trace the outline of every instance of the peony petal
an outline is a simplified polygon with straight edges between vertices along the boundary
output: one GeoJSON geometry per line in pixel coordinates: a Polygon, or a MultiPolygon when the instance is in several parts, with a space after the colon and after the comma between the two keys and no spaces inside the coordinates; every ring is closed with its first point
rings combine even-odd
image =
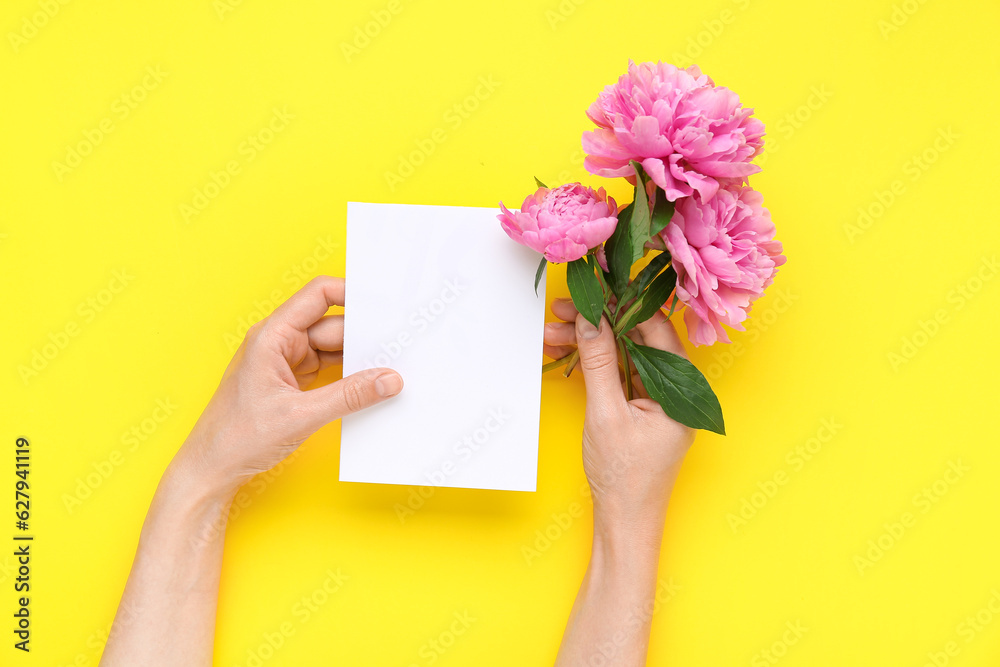
{"type": "Polygon", "coordinates": [[[615,229],[617,224],[617,218],[611,217],[605,217],[596,220],[586,221],[572,228],[567,235],[568,238],[577,243],[583,244],[589,249],[597,246],[603,243],[611,236],[615,229]]]}
{"type": "Polygon", "coordinates": [[[702,160],[692,162],[692,164],[701,174],[718,178],[738,178],[748,176],[761,171],[759,166],[743,162],[710,161],[702,160]]]}
{"type": "Polygon", "coordinates": [[[586,155],[584,162],[584,166],[587,171],[595,175],[612,178],[617,177],[625,177],[635,172],[626,160],[618,160],[590,155],[586,155]]]}
{"type": "Polygon", "coordinates": [[[617,129],[598,128],[584,133],[582,139],[583,148],[587,153],[602,157],[628,161],[633,154],[622,146],[618,139],[617,129]]]}
{"type": "Polygon", "coordinates": [[[577,260],[586,255],[589,249],[585,245],[576,243],[565,238],[548,245],[544,250],[544,254],[548,261],[556,263],[564,263],[577,260]]]}
{"type": "Polygon", "coordinates": [[[683,178],[697,194],[702,202],[708,202],[715,196],[719,189],[719,183],[713,178],[704,176],[695,171],[684,171],[683,178]]]}
{"type": "Polygon", "coordinates": [[[605,273],[609,272],[609,268],[607,262],[605,248],[603,244],[598,247],[595,256],[601,268],[605,273]]]}
{"type": "MultiPolygon", "coordinates": [[[[665,192],[668,201],[675,201],[680,198],[690,196],[693,192],[691,188],[686,182],[676,180],[662,160],[658,158],[647,158],[641,163],[646,174],[650,176],[651,180],[665,192]]],[[[671,159],[680,157],[672,154],[671,159]]]]}
{"type": "Polygon", "coordinates": [[[673,150],[670,141],[661,134],[660,124],[656,117],[644,115],[635,118],[629,130],[615,127],[615,136],[624,150],[628,151],[630,156],[655,157],[661,157],[669,155],[673,150]]]}

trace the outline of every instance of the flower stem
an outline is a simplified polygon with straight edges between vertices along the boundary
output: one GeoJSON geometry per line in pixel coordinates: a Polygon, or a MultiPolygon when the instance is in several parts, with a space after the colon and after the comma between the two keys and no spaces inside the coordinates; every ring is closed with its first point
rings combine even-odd
{"type": "Polygon", "coordinates": [[[569,377],[572,372],[577,364],[579,360],[579,350],[574,350],[574,352],[567,357],[568,360],[566,369],[563,373],[564,377],[569,377]]]}
{"type": "Polygon", "coordinates": [[[624,333],[628,333],[621,331],[625,321],[630,317],[633,312],[639,308],[642,305],[637,297],[630,306],[616,320],[613,331],[616,337],[618,337],[624,333]]]}
{"type": "Polygon", "coordinates": [[[548,363],[542,366],[542,373],[557,369],[563,366],[568,366],[567,370],[563,373],[567,378],[579,360],[579,353],[575,349],[574,352],[559,359],[548,363]]]}
{"type": "Polygon", "coordinates": [[[548,363],[542,366],[542,373],[557,369],[569,362],[571,355],[568,355],[561,358],[548,363]]]}
{"type": "Polygon", "coordinates": [[[630,360],[623,338],[617,340],[625,377],[625,386],[626,400],[631,402],[634,392],[632,381],[630,367],[630,360]]]}

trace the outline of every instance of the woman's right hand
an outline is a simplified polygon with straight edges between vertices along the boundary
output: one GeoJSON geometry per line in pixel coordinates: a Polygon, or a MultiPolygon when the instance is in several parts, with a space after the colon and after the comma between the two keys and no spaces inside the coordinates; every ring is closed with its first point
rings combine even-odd
{"type": "MultiPolygon", "coordinates": [[[[694,430],[671,419],[643,388],[637,374],[631,369],[637,397],[626,401],[615,338],[607,319],[603,318],[599,330],[578,313],[570,300],[559,299],[552,303],[552,312],[563,321],[548,323],[545,329],[545,353],[557,359],[577,348],[586,387],[586,407],[583,436],[583,460],[585,472],[592,491],[594,506],[595,530],[659,540],[670,492],[684,456],[693,442],[694,430]]],[[[672,323],[658,310],[652,318],[638,326],[630,335],[634,342],[687,356],[672,323]]]]}
{"type": "MultiPolygon", "coordinates": [[[[594,526],[591,560],[572,609],[556,663],[560,665],[609,664],[633,667],[645,664],[652,617],[651,609],[655,609],[660,550],[668,500],[683,458],[694,440],[693,430],[674,421],[646,394],[636,373],[632,378],[639,396],[627,401],[619,371],[617,347],[611,324],[604,318],[596,329],[566,300],[556,300],[551,309],[562,321],[545,325],[546,353],[558,359],[577,348],[586,386],[586,408],[583,433],[583,465],[593,496],[594,526]]],[[[629,334],[635,342],[683,355],[685,351],[672,325],[660,311],[629,334]]]]}

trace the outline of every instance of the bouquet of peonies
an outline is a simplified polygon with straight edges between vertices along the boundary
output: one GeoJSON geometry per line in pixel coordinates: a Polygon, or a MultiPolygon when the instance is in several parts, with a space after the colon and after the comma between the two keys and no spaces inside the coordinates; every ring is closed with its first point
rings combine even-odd
{"type": "MultiPolygon", "coordinates": [[[[605,192],[575,183],[549,188],[536,179],[538,188],[515,213],[500,203],[502,228],[512,239],[544,254],[535,277],[535,291],[547,262],[566,263],[567,282],[574,305],[596,327],[605,314],[617,338],[628,399],[633,398],[632,369],[636,371],[646,391],[674,420],[692,427],[725,434],[721,405],[704,376],[684,357],[633,342],[627,333],[665,307],[669,317],[682,307],[689,338],[696,345],[730,342],[723,324],[741,331],[753,301],[762,295],[785,260],[768,211],[762,207],[762,196],[747,185],[749,175],[761,170],[750,162],[762,151],[764,126],[729,88],[718,87],[694,65],[684,70],[665,63],[629,63],[628,72],[602,92],[586,113],[598,128],[583,134],[586,170],[601,177],[625,177],[634,187],[633,202],[621,208],[605,192]],[[647,260],[632,278],[634,264],[647,260]]],[[[567,377],[579,359],[575,353],[546,365],[544,371],[564,366],[567,377]]]]}

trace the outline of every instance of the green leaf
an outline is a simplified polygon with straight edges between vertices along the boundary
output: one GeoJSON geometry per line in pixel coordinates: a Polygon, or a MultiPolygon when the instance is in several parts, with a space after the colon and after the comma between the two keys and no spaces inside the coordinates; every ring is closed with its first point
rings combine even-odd
{"type": "Polygon", "coordinates": [[[629,239],[631,251],[631,262],[635,261],[643,256],[645,248],[645,243],[653,236],[650,232],[651,224],[650,210],[647,195],[645,189],[645,176],[640,164],[634,160],[630,162],[636,173],[636,183],[633,203],[634,207],[629,228],[629,239]]]}
{"type": "Polygon", "coordinates": [[[669,311],[666,316],[668,320],[673,314],[678,303],[679,299],[679,295],[675,292],[673,299],[670,306],[669,311]]]}
{"type": "Polygon", "coordinates": [[[536,271],[535,279],[534,284],[534,289],[536,297],[538,296],[538,285],[539,285],[547,264],[547,259],[543,256],[536,271]]]}
{"type": "Polygon", "coordinates": [[[660,404],[666,414],[678,422],[693,428],[705,429],[725,436],[725,426],[720,404],[704,375],[692,364],[681,356],[651,347],[636,344],[625,336],[624,341],[648,394],[660,404]]]}
{"type": "Polygon", "coordinates": [[[633,261],[628,238],[628,233],[633,207],[632,203],[618,213],[618,222],[615,230],[604,246],[609,269],[607,280],[614,294],[620,298],[628,284],[633,261]]]}
{"type": "Polygon", "coordinates": [[[592,267],[585,256],[567,264],[567,282],[574,305],[581,314],[596,327],[599,326],[604,304],[604,299],[598,279],[592,267]]]}
{"type": "Polygon", "coordinates": [[[667,200],[665,193],[662,190],[657,193],[656,201],[652,213],[649,232],[649,238],[659,234],[668,224],[674,213],[675,207],[675,203],[667,200]]]}
{"type": "Polygon", "coordinates": [[[669,252],[662,252],[654,257],[639,273],[629,284],[620,299],[620,303],[624,305],[645,289],[648,284],[655,278],[671,259],[669,252]]]}
{"type": "Polygon", "coordinates": [[[546,185],[540,181],[537,177],[534,177],[535,183],[536,183],[538,187],[548,189],[546,185]]]}
{"type": "Polygon", "coordinates": [[[657,277],[626,311],[619,322],[615,327],[616,334],[627,333],[639,323],[644,322],[654,315],[656,311],[663,307],[676,285],[677,276],[673,266],[670,266],[657,277]]]}

